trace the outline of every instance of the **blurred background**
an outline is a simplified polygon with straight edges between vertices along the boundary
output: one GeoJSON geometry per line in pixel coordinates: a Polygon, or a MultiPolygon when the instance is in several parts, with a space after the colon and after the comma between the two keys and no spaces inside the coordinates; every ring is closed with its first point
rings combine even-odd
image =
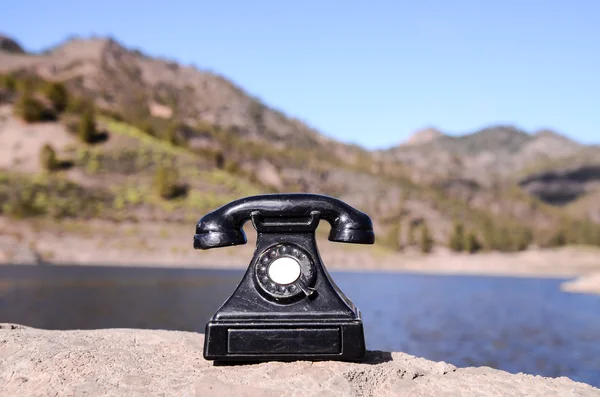
{"type": "Polygon", "coordinates": [[[593,1],[502,1],[342,2],[142,1],[89,3],[68,1],[6,2],[0,36],[0,263],[0,321],[53,329],[125,327],[199,330],[238,283],[254,249],[254,230],[247,224],[248,246],[198,252],[191,248],[195,222],[204,214],[235,199],[260,193],[307,192],[334,195],[372,216],[377,240],[373,247],[333,244],[326,240],[328,228],[321,224],[317,233],[324,260],[341,287],[364,313],[369,348],[401,351],[462,366],[487,365],[509,371],[571,377],[600,387],[600,112],[600,3],[593,1]]]}

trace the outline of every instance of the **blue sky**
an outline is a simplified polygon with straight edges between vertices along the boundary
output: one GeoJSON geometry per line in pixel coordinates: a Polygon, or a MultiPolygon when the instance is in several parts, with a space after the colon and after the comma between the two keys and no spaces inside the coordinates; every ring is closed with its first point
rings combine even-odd
{"type": "Polygon", "coordinates": [[[600,143],[600,0],[438,0],[406,1],[306,0],[300,1],[262,0],[180,1],[105,0],[92,2],[76,0],[36,1],[4,0],[3,11],[11,18],[3,18],[0,30],[14,37],[29,50],[45,49],[71,35],[110,35],[128,46],[217,72],[229,78],[266,103],[304,121],[329,136],[371,148],[387,147],[401,142],[417,129],[432,126],[451,134],[467,133],[493,124],[511,124],[531,132],[541,128],[550,128],[585,143],[600,143]]]}

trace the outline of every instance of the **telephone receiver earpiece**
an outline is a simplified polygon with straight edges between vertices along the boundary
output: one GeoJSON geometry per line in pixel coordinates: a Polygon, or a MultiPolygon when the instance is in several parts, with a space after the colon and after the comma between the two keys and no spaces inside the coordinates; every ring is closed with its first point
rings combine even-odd
{"type": "Polygon", "coordinates": [[[315,233],[321,218],[331,225],[329,240],[335,242],[362,244],[373,244],[375,239],[372,222],[368,215],[337,199],[328,196],[303,193],[261,195],[243,198],[225,205],[203,216],[197,224],[194,239],[194,248],[205,250],[214,248],[246,244],[247,240],[243,228],[245,222],[251,221],[257,232],[256,250],[245,274],[237,288],[212,317],[206,326],[204,357],[209,360],[224,361],[322,359],[358,360],[365,356],[364,332],[360,312],[335,284],[323,264],[317,248],[315,233]]]}

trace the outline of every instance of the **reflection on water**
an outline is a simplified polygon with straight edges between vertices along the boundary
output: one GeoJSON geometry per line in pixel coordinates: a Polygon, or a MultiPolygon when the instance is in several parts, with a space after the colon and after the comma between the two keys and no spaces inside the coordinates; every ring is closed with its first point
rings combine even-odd
{"type": "MultiPolygon", "coordinates": [[[[457,276],[434,276],[394,273],[366,273],[332,272],[335,281],[362,311],[368,349],[402,351],[433,360],[450,362],[458,366],[489,366],[515,373],[522,372],[551,376],[565,376],[600,387],[600,297],[561,293],[558,287],[562,280],[457,276]]],[[[139,328],[187,330],[203,332],[206,321],[233,290],[241,278],[244,271],[100,267],[0,266],[0,322],[10,322],[48,329],[139,328]]]]}

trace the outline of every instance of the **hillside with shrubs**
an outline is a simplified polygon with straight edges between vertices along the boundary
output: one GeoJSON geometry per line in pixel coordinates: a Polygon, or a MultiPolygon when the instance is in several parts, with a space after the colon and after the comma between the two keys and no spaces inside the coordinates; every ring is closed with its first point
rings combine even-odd
{"type": "MultiPolygon", "coordinates": [[[[433,134],[430,139],[384,151],[371,151],[331,140],[304,123],[267,106],[221,76],[164,60],[151,58],[138,51],[126,49],[112,39],[74,39],[38,55],[0,50],[0,144],[30,148],[36,160],[6,148],[6,161],[0,165],[0,212],[11,219],[93,219],[117,222],[126,220],[192,224],[204,213],[237,198],[266,192],[303,191],[333,195],[370,214],[377,230],[377,244],[390,250],[420,249],[425,254],[442,245],[458,252],[475,253],[483,250],[520,251],[533,246],[559,246],[569,244],[600,245],[600,225],[594,211],[599,211],[599,204],[586,198],[595,193],[595,175],[589,176],[582,191],[565,204],[557,205],[538,194],[524,178],[570,167],[588,166],[599,158],[589,153],[587,162],[574,164],[570,159],[577,150],[555,157],[547,154],[533,161],[509,167],[507,144],[519,148],[540,145],[539,140],[505,128],[491,137],[488,130],[458,139],[433,134]],[[484,171],[474,174],[473,155],[501,133],[507,138],[494,144],[498,159],[484,171]],[[433,158],[444,172],[424,172],[433,158]]],[[[542,151],[552,147],[546,138],[542,151]]],[[[578,149],[593,151],[597,148],[582,147],[578,149]]]]}

